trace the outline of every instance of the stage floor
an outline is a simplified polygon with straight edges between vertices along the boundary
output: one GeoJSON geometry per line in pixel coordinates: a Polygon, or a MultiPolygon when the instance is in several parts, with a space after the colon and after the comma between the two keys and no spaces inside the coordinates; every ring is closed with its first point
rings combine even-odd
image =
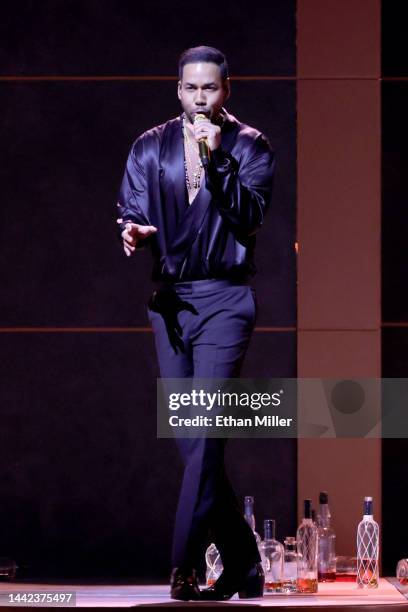
{"type": "Polygon", "coordinates": [[[33,607],[40,608],[52,606],[65,607],[62,601],[62,594],[72,593],[70,600],[71,606],[90,608],[117,608],[141,606],[152,607],[232,607],[259,607],[292,610],[299,608],[339,610],[346,607],[349,611],[356,609],[375,610],[380,611],[386,609],[390,612],[395,608],[408,607],[408,587],[403,588],[401,593],[395,586],[385,579],[381,579],[379,588],[375,590],[359,590],[354,583],[342,582],[319,584],[319,592],[315,595],[266,595],[261,599],[241,600],[236,596],[228,602],[176,602],[170,599],[168,585],[95,585],[85,584],[0,583],[0,611],[12,607],[33,607]],[[49,604],[45,603],[48,595],[49,604]]]}

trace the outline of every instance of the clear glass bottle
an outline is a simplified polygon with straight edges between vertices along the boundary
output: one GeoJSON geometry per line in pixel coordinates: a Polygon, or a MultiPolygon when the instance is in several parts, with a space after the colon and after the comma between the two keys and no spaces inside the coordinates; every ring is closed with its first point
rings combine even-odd
{"type": "Polygon", "coordinates": [[[264,521],[264,539],[261,543],[260,548],[261,557],[265,576],[265,591],[271,593],[278,593],[282,592],[283,580],[283,571],[284,549],[281,543],[275,539],[275,534],[276,524],[274,519],[268,519],[264,521]]]}
{"type": "Polygon", "coordinates": [[[331,525],[331,515],[328,503],[328,494],[322,491],[319,496],[319,510],[317,516],[318,538],[318,580],[321,582],[331,582],[335,581],[336,575],[336,557],[335,548],[336,536],[333,528],[331,525]]]}
{"type": "MultiPolygon", "coordinates": [[[[206,562],[206,581],[208,586],[211,586],[216,581],[223,571],[223,564],[218,550],[215,544],[211,543],[209,547],[207,548],[205,556],[206,562]]],[[[246,496],[244,499],[244,517],[253,531],[260,553],[261,555],[261,538],[255,530],[254,501],[254,496],[246,496]]]]}
{"type": "Polygon", "coordinates": [[[254,511],[254,496],[244,496],[244,517],[251,528],[254,534],[258,547],[259,548],[261,543],[261,539],[260,535],[256,531],[256,525],[254,511]]]}
{"type": "Polygon", "coordinates": [[[316,525],[313,522],[311,516],[311,500],[307,498],[304,502],[304,517],[297,531],[297,551],[298,555],[297,560],[297,591],[303,593],[316,593],[318,589],[317,555],[318,551],[318,534],[316,525]]]}
{"type": "Polygon", "coordinates": [[[296,541],[296,537],[287,537],[284,541],[284,556],[283,579],[282,591],[286,593],[292,593],[297,591],[297,562],[296,541]]]}
{"type": "Polygon", "coordinates": [[[206,580],[207,586],[211,586],[217,581],[221,574],[223,570],[223,566],[220,554],[217,548],[214,543],[211,543],[207,549],[205,554],[206,566],[206,580]]]}
{"type": "Polygon", "coordinates": [[[362,521],[359,523],[357,531],[357,584],[359,588],[378,588],[379,584],[379,528],[378,524],[373,517],[373,502],[372,497],[364,497],[364,513],[362,521]]]}

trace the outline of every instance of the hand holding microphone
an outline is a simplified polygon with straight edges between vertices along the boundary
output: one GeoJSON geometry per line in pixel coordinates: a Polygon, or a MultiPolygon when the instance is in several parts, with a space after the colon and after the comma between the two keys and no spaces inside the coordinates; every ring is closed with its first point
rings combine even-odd
{"type": "Polygon", "coordinates": [[[199,153],[201,161],[204,167],[208,165],[210,158],[210,152],[218,148],[221,143],[221,128],[217,125],[213,124],[204,114],[197,113],[194,118],[194,122],[193,126],[195,138],[199,145],[199,153]]]}

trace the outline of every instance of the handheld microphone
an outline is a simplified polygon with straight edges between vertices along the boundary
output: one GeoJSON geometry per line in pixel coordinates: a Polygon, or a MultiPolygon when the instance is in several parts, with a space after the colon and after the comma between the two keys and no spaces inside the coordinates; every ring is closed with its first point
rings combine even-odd
{"type": "MultiPolygon", "coordinates": [[[[201,162],[204,168],[208,166],[210,159],[210,151],[207,138],[201,138],[198,142],[199,150],[199,154],[201,162]]],[[[194,123],[207,119],[207,117],[203,114],[200,113],[195,115],[194,119],[194,123]]]]}

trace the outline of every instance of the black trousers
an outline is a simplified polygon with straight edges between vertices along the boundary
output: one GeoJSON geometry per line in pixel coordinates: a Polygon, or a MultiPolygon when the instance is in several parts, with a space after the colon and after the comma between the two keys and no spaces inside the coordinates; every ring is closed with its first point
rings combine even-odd
{"type": "MultiPolygon", "coordinates": [[[[153,328],[161,378],[239,378],[241,367],[255,323],[256,311],[254,291],[247,285],[235,284],[229,280],[209,280],[177,283],[158,292],[156,298],[150,305],[148,313],[153,328]]],[[[260,559],[255,539],[251,529],[244,518],[226,473],[224,461],[225,439],[203,438],[187,439],[178,437],[176,441],[184,464],[184,473],[175,521],[172,556],[173,567],[188,569],[201,567],[209,539],[213,541],[220,552],[225,571],[237,571],[244,570],[260,559]]]]}

